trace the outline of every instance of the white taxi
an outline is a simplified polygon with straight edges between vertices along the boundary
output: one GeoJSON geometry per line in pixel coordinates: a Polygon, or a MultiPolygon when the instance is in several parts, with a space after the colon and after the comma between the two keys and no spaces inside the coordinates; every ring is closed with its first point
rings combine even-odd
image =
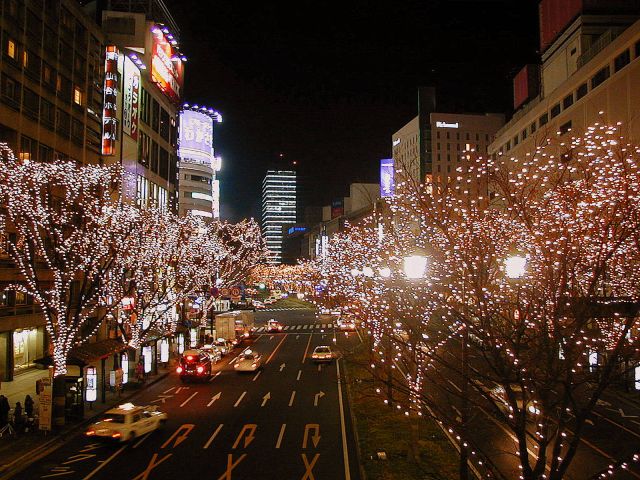
{"type": "Polygon", "coordinates": [[[86,436],[118,442],[123,442],[132,440],[135,438],[158,429],[165,424],[169,416],[164,412],[158,411],[156,406],[152,405],[146,406],[137,406],[130,403],[126,403],[105,412],[105,413],[98,422],[92,424],[86,432],[86,436]]]}
{"type": "Polygon", "coordinates": [[[257,370],[262,367],[262,357],[256,352],[249,349],[246,349],[238,356],[234,363],[234,370],[240,372],[253,372],[257,370]]]}
{"type": "Polygon", "coordinates": [[[317,346],[311,355],[311,359],[316,363],[320,363],[324,362],[328,363],[332,362],[334,358],[334,354],[329,346],[323,345],[325,346],[317,346]]]}

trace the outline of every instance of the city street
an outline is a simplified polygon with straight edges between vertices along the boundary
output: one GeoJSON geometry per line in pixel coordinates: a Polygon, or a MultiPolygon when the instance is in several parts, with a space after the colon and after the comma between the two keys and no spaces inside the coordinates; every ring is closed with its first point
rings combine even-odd
{"type": "MultiPolygon", "coordinates": [[[[157,478],[210,478],[223,480],[256,478],[267,479],[359,479],[358,464],[344,386],[339,384],[341,361],[318,367],[308,357],[316,345],[333,345],[334,332],[327,321],[321,322],[312,310],[258,312],[256,324],[259,331],[251,348],[262,354],[265,362],[264,368],[256,373],[239,374],[230,369],[229,363],[241,350],[237,349],[216,365],[214,377],[206,384],[182,383],[174,373],[135,397],[134,404],[156,404],[170,416],[163,429],[121,445],[105,445],[78,433],[60,448],[13,477],[17,479],[51,478],[92,479],[129,478],[138,480],[157,478]],[[286,326],[282,334],[263,333],[264,321],[274,317],[286,326]]],[[[338,345],[359,340],[355,333],[348,338],[338,334],[338,345]]]]}

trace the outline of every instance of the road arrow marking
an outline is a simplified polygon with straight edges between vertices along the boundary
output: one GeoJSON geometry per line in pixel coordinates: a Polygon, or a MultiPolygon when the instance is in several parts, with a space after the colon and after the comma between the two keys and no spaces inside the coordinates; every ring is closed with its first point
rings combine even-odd
{"type": "Polygon", "coordinates": [[[203,449],[208,449],[210,445],[223,427],[223,424],[219,424],[219,425],[208,440],[203,447],[203,449]]]}
{"type": "Polygon", "coordinates": [[[286,365],[285,363],[284,363],[280,365],[280,367],[279,371],[282,372],[286,365]]]}
{"type": "Polygon", "coordinates": [[[220,392],[213,396],[211,400],[207,405],[207,407],[210,407],[215,401],[219,400],[221,396],[221,392],[220,392]]]}
{"type": "Polygon", "coordinates": [[[242,447],[246,449],[251,442],[255,439],[255,432],[258,424],[245,424],[240,432],[237,437],[231,449],[236,449],[238,446],[243,436],[244,436],[244,447],[242,447]],[[248,432],[246,436],[243,435],[246,433],[244,432],[248,432]]]}
{"type": "Polygon", "coordinates": [[[261,406],[262,407],[264,407],[269,399],[271,398],[270,392],[268,392],[263,398],[263,400],[261,406]]]}
{"type": "Polygon", "coordinates": [[[232,480],[231,474],[233,470],[247,455],[246,453],[243,453],[234,463],[232,454],[228,454],[227,467],[226,471],[216,480],[232,480]]]}
{"type": "Polygon", "coordinates": [[[170,445],[175,436],[175,442],[172,448],[176,447],[185,440],[187,439],[188,435],[195,426],[194,424],[182,424],[161,447],[163,449],[170,445]],[[184,429],[184,433],[180,434],[184,429]]]}
{"type": "Polygon", "coordinates": [[[319,424],[306,424],[305,427],[302,445],[302,448],[305,449],[307,448],[309,433],[313,429],[313,434],[311,437],[314,448],[317,448],[319,442],[321,437],[320,434],[320,428],[319,424]]]}
{"type": "Polygon", "coordinates": [[[286,424],[282,424],[280,431],[275,448],[278,449],[279,449],[281,444],[286,426],[286,424]]]}
{"type": "Polygon", "coordinates": [[[173,397],[175,395],[159,395],[159,398],[156,399],[151,401],[151,403],[162,402],[160,403],[165,404],[166,400],[173,397]]]}
{"type": "Polygon", "coordinates": [[[151,471],[157,467],[167,459],[173,455],[170,453],[157,462],[156,461],[158,457],[158,453],[154,453],[152,458],[150,462],[144,471],[134,478],[133,480],[147,480],[151,471]]]}
{"type": "Polygon", "coordinates": [[[319,398],[321,398],[325,395],[324,392],[321,391],[315,395],[314,403],[315,404],[313,405],[317,407],[319,398]]]}
{"type": "Polygon", "coordinates": [[[248,392],[244,391],[246,392],[243,392],[234,405],[234,407],[237,407],[242,400],[246,394],[248,392]]]}
{"type": "Polygon", "coordinates": [[[261,370],[260,369],[254,377],[253,377],[252,381],[255,382],[260,375],[261,374],[261,370]]]}
{"type": "Polygon", "coordinates": [[[638,415],[626,415],[621,407],[620,409],[619,407],[618,412],[620,413],[621,417],[626,418],[638,418],[638,415]]]}
{"type": "Polygon", "coordinates": [[[186,404],[194,397],[200,392],[197,391],[181,404],[180,405],[181,409],[186,404]]]}
{"type": "Polygon", "coordinates": [[[305,473],[301,480],[315,480],[312,470],[314,466],[320,455],[319,453],[316,453],[309,464],[307,456],[305,453],[302,453],[301,456],[303,460],[305,468],[305,473]]]}
{"type": "Polygon", "coordinates": [[[292,391],[292,393],[290,397],[289,404],[287,404],[291,407],[293,404],[294,399],[296,394],[296,391],[292,391]]]}
{"type": "Polygon", "coordinates": [[[299,381],[301,376],[302,371],[300,370],[299,370],[296,380],[299,381]]]}

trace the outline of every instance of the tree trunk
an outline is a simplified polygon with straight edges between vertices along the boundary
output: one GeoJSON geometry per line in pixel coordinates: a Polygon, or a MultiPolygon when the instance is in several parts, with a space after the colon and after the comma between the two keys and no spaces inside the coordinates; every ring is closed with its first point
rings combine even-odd
{"type": "Polygon", "coordinates": [[[52,428],[59,429],[65,426],[66,383],[67,361],[67,355],[62,346],[54,343],[53,355],[54,365],[54,376],[52,382],[52,428]]]}
{"type": "Polygon", "coordinates": [[[407,459],[417,464],[421,463],[420,457],[419,440],[419,417],[415,414],[411,413],[409,416],[410,427],[409,431],[410,435],[409,442],[409,446],[407,454],[407,459]]]}

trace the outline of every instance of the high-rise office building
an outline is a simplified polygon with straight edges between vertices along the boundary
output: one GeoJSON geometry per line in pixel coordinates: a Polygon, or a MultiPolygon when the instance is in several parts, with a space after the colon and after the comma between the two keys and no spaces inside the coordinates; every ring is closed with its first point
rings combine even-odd
{"type": "Polygon", "coordinates": [[[272,264],[282,264],[283,239],[283,226],[297,223],[297,189],[296,172],[292,170],[268,170],[263,182],[263,209],[262,222],[263,233],[268,248],[271,252],[268,262],[272,264]]]}

